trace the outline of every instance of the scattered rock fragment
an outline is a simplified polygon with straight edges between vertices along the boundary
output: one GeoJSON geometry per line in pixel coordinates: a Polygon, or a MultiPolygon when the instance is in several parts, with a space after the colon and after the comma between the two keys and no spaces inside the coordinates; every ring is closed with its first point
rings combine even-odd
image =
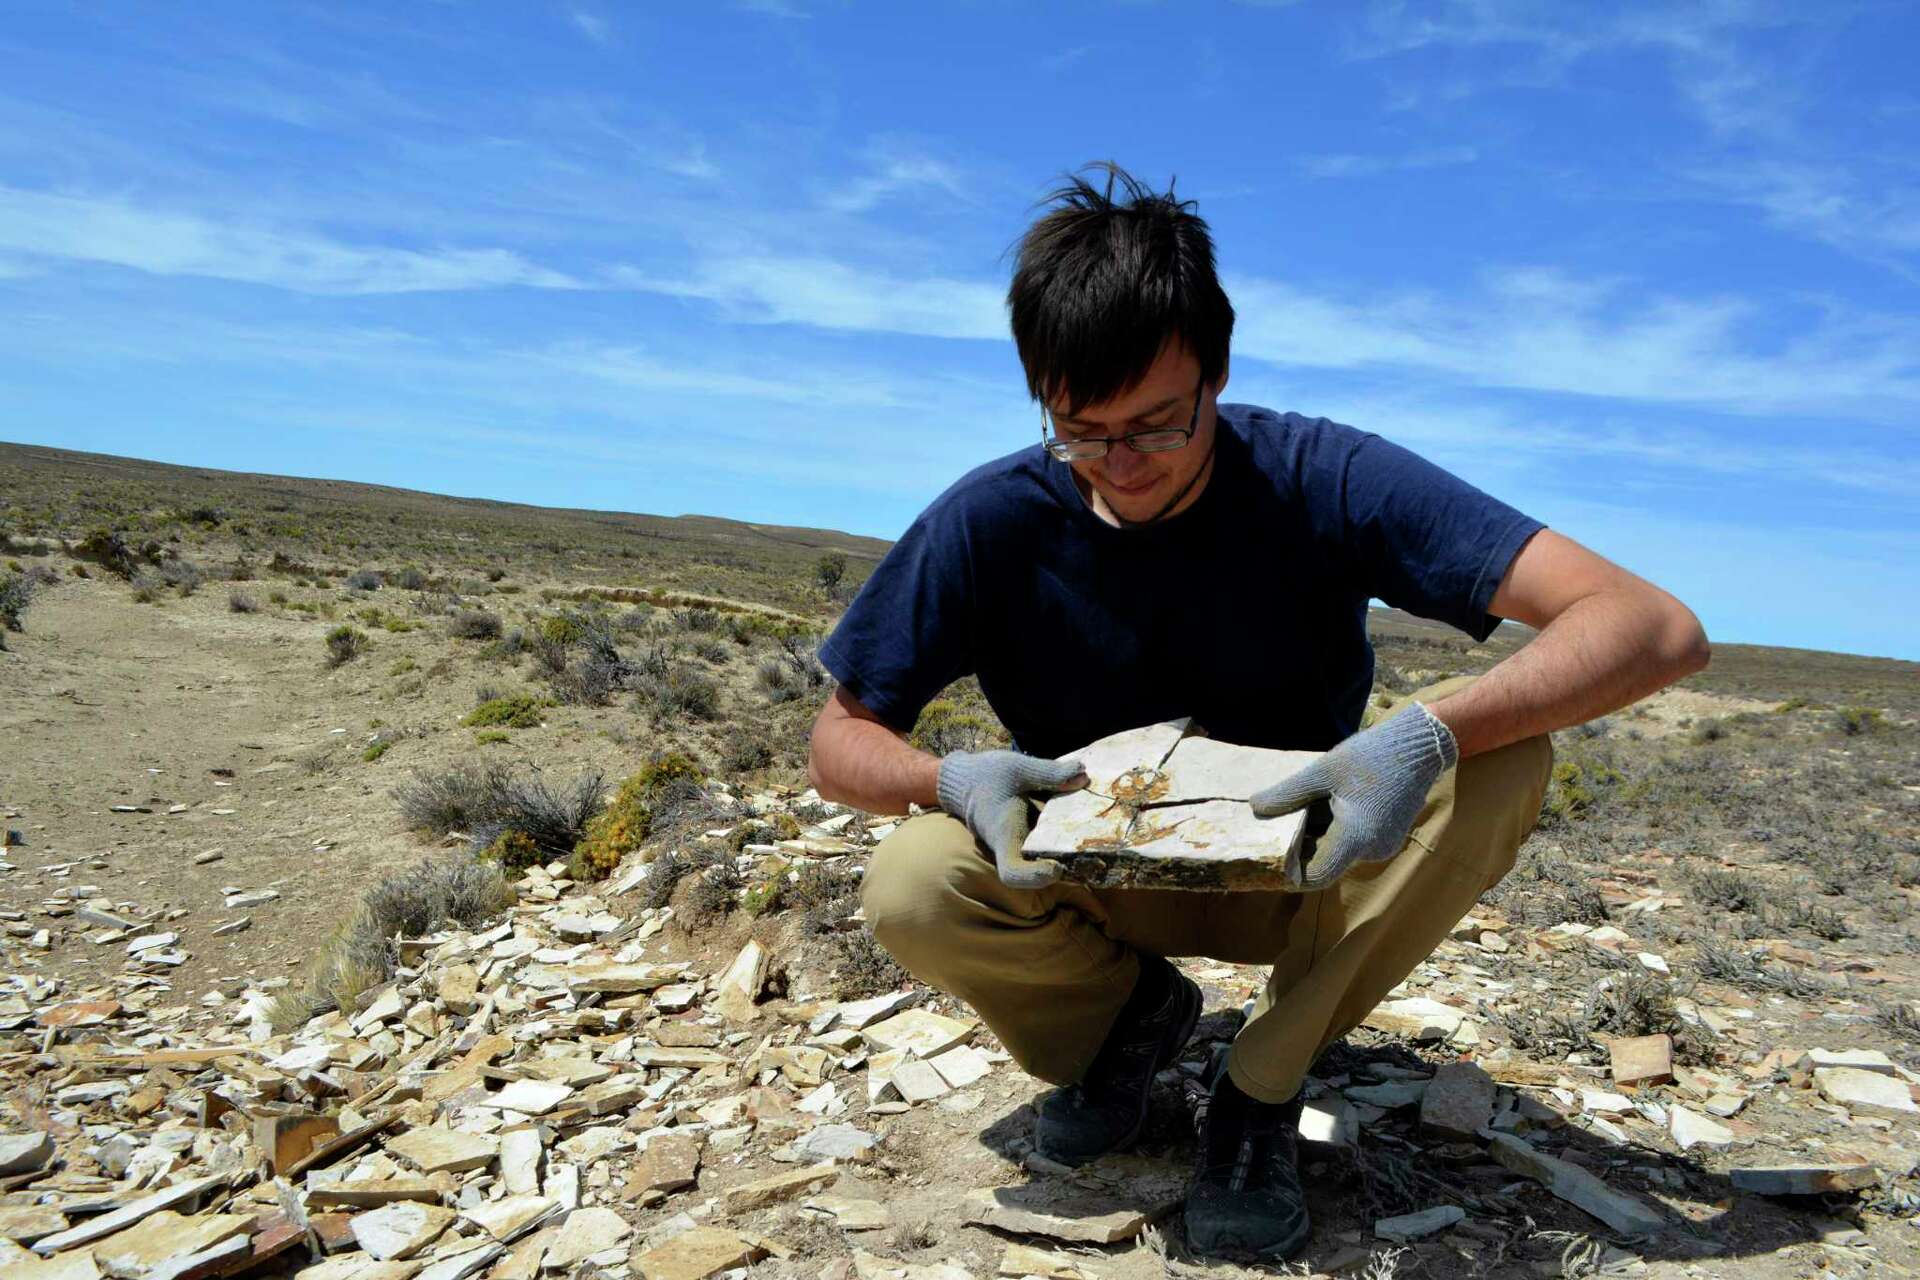
{"type": "Polygon", "coordinates": [[[695,1226],[662,1244],[633,1256],[632,1265],[645,1280],[704,1280],[719,1273],[748,1265],[767,1255],[764,1248],[734,1233],[708,1226],[695,1226]]]}
{"type": "Polygon", "coordinates": [[[1472,1141],[1492,1118],[1497,1088],[1495,1082],[1483,1069],[1471,1062],[1455,1062],[1441,1066],[1430,1080],[1421,1101],[1420,1126],[1424,1132],[1447,1140],[1472,1141]]]}
{"type": "Polygon", "coordinates": [[[1817,1068],[1813,1073],[1813,1084],[1828,1100],[1851,1109],[1869,1112],[1909,1112],[1920,1111],[1914,1102],[1906,1084],[1898,1078],[1875,1071],[1852,1067],[1817,1068]]]}
{"type": "Polygon", "coordinates": [[[1668,1034],[1617,1038],[1610,1043],[1611,1075],[1616,1084],[1638,1084],[1647,1085],[1665,1083],[1673,1080],[1672,1039],[1668,1034]]]}
{"type": "Polygon", "coordinates": [[[1666,1223],[1664,1216],[1638,1199],[1615,1190],[1587,1170],[1537,1150],[1521,1138],[1496,1132],[1489,1140],[1489,1152],[1501,1164],[1515,1172],[1535,1179],[1555,1195],[1624,1234],[1650,1234],[1664,1230],[1666,1223]]]}
{"type": "Polygon", "coordinates": [[[1466,1212],[1457,1205],[1441,1205],[1414,1213],[1376,1220],[1374,1224],[1374,1234],[1376,1238],[1396,1243],[1409,1243],[1450,1228],[1465,1220],[1466,1212]]]}

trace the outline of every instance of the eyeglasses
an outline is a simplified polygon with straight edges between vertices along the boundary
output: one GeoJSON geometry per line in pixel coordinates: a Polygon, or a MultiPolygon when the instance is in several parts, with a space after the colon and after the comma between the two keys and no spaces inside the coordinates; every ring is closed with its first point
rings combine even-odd
{"type": "Polygon", "coordinates": [[[1041,406],[1043,447],[1050,456],[1064,462],[1095,459],[1105,456],[1114,442],[1123,443],[1137,453],[1154,453],[1176,450],[1187,445],[1196,430],[1205,376],[1196,387],[1192,417],[1187,427],[1157,427],[1113,437],[1072,438],[1060,436],[1045,402],[1041,406]]]}

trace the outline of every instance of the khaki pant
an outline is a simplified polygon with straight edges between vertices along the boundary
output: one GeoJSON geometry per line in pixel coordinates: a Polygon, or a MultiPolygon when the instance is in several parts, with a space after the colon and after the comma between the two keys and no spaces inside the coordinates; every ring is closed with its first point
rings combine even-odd
{"type": "MultiPolygon", "coordinates": [[[[971,1005],[1028,1073],[1060,1085],[1081,1078],[1139,976],[1138,952],[1273,965],[1268,983],[1228,1056],[1231,1077],[1248,1095],[1274,1103],[1292,1098],[1320,1051],[1350,1030],[1442,940],[1485,890],[1505,875],[1539,815],[1553,755],[1547,738],[1537,736],[1463,761],[1435,783],[1401,853],[1385,863],[1358,864],[1337,885],[1315,894],[1089,888],[1064,882],[1036,891],[1010,889],[998,879],[991,856],[958,820],[939,812],[911,818],[875,847],[864,878],[864,912],[878,940],[914,977],[971,1005]]],[[[1472,682],[1463,676],[1422,689],[1369,716],[1385,719],[1415,701],[1434,702],[1472,682]]]]}

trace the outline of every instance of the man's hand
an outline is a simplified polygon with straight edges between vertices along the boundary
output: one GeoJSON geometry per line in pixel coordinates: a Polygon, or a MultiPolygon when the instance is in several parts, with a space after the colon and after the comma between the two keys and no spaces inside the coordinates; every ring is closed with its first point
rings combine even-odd
{"type": "Polygon", "coordinates": [[[1310,765],[1249,798],[1256,816],[1271,817],[1293,812],[1316,800],[1330,799],[1334,824],[1322,839],[1311,867],[1289,863],[1288,874],[1301,892],[1325,890],[1340,879],[1356,861],[1381,862],[1391,859],[1403,847],[1432,784],[1458,759],[1456,743],[1448,727],[1417,701],[1400,714],[1351,736],[1310,765]]]}
{"type": "Polygon", "coordinates": [[[1058,880],[1061,870],[1055,861],[1027,858],[1021,849],[1030,829],[1026,796],[1037,792],[1067,790],[1086,783],[1084,771],[1079,761],[1058,762],[1003,749],[981,752],[951,752],[940,761],[937,792],[941,809],[964,822],[970,831],[993,852],[999,877],[1009,887],[1031,890],[1048,886],[1058,880]]]}

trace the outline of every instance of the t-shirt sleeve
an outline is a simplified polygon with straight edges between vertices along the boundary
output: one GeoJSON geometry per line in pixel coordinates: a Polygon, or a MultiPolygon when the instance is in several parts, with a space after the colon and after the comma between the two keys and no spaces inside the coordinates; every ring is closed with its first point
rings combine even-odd
{"type": "Polygon", "coordinates": [[[973,671],[972,578],[964,524],[950,506],[940,505],[922,514],[883,558],[818,652],[819,659],[832,676],[877,717],[903,733],[911,730],[924,706],[942,687],[973,671]]]}
{"type": "Polygon", "coordinates": [[[1418,455],[1375,435],[1363,436],[1348,456],[1341,493],[1345,539],[1357,561],[1355,569],[1370,596],[1413,614],[1446,622],[1481,640],[1488,638],[1501,620],[1488,612],[1493,596],[1521,547],[1544,525],[1418,455]]]}

